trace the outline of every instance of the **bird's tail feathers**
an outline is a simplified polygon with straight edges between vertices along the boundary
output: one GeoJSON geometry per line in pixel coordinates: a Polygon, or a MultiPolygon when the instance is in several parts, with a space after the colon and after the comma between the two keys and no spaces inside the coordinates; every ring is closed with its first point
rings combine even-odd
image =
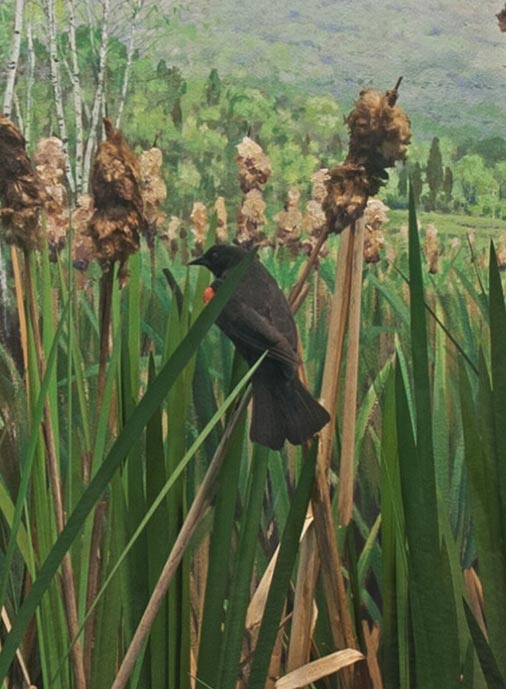
{"type": "Polygon", "coordinates": [[[300,444],[310,439],[324,426],[329,422],[330,416],[324,407],[315,399],[298,378],[294,378],[290,383],[290,390],[284,397],[283,409],[285,414],[285,422],[286,436],[290,443],[295,445],[300,444]]]}
{"type": "Polygon", "coordinates": [[[312,438],[330,419],[328,412],[313,397],[297,377],[287,381],[279,382],[275,385],[268,385],[265,380],[253,380],[253,411],[250,435],[252,440],[278,451],[283,445],[286,438],[294,445],[298,445],[312,438]]]}
{"type": "Polygon", "coordinates": [[[251,440],[275,450],[281,449],[284,443],[286,437],[285,420],[283,412],[273,394],[273,388],[261,383],[257,383],[253,379],[253,408],[250,435],[251,440]]]}

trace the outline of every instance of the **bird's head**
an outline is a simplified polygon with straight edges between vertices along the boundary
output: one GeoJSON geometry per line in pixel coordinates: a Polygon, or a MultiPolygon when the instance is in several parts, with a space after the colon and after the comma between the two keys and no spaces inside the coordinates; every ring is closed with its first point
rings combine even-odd
{"type": "Polygon", "coordinates": [[[232,245],[221,245],[215,245],[210,248],[201,256],[189,262],[189,265],[197,265],[206,267],[217,277],[221,277],[224,272],[238,264],[246,254],[247,252],[240,247],[232,245]]]}

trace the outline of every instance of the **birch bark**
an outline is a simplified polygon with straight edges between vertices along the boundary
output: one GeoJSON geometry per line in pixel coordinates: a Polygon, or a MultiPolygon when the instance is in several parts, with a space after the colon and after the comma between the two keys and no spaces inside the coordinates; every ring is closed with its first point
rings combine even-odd
{"type": "Polygon", "coordinates": [[[98,121],[103,105],[105,86],[105,79],[107,52],[107,47],[109,36],[109,22],[110,0],[102,0],[103,15],[102,16],[102,24],[101,41],[99,49],[99,56],[97,80],[97,86],[93,103],[91,116],[90,131],[84,157],[83,178],[83,191],[87,194],[88,188],[92,157],[95,149],[97,136],[98,121]]]}
{"type": "Polygon", "coordinates": [[[14,30],[12,42],[7,71],[7,78],[6,89],[4,94],[3,109],[4,114],[10,117],[12,110],[15,83],[20,51],[22,26],[23,20],[24,0],[16,0],[14,30]]]}
{"type": "Polygon", "coordinates": [[[68,151],[68,136],[64,113],[62,90],[61,86],[60,67],[57,48],[56,33],[55,0],[45,0],[44,5],[48,20],[48,24],[50,60],[50,72],[54,95],[58,129],[60,138],[63,144],[63,149],[66,159],[66,177],[72,194],[74,194],[76,188],[68,151]]]}
{"type": "Polygon", "coordinates": [[[83,167],[84,142],[83,121],[83,104],[76,39],[76,24],[74,4],[74,0],[67,0],[67,7],[69,22],[68,30],[71,61],[71,78],[73,93],[73,99],[76,135],[75,166],[76,189],[79,194],[82,189],[83,167]]]}
{"type": "Polygon", "coordinates": [[[126,100],[135,45],[135,40],[138,27],[139,16],[144,4],[144,0],[136,0],[133,4],[133,15],[130,27],[129,39],[127,49],[127,59],[124,72],[118,111],[116,121],[115,127],[119,129],[126,100]]]}
{"type": "Polygon", "coordinates": [[[24,136],[28,146],[31,141],[32,108],[33,98],[33,89],[35,69],[35,53],[33,40],[32,21],[30,20],[27,26],[26,31],[28,50],[28,67],[27,86],[25,106],[25,121],[24,136]]]}

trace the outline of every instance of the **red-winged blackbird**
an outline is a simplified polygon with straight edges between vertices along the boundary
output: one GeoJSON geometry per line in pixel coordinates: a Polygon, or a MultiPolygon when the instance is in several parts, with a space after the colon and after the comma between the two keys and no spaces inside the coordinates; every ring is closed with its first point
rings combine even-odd
{"type": "MultiPolygon", "coordinates": [[[[287,301],[274,279],[256,258],[217,320],[218,326],[232,341],[239,352],[250,366],[268,349],[268,354],[253,377],[253,412],[250,434],[251,440],[276,450],[281,449],[286,438],[293,444],[300,444],[314,436],[330,419],[329,414],[312,396],[297,377],[297,367],[300,363],[297,353],[297,335],[296,326],[287,301]]],[[[247,252],[239,246],[216,245],[189,264],[206,266],[217,278],[205,292],[205,298],[209,299],[223,282],[229,271],[237,265],[247,252]]]]}

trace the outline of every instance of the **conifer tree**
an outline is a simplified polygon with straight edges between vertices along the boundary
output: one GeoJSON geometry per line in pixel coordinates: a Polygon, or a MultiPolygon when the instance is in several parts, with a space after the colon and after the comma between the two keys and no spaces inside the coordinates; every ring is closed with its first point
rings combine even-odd
{"type": "Polygon", "coordinates": [[[441,154],[438,137],[434,137],[431,146],[427,163],[426,173],[426,177],[430,192],[429,196],[430,210],[434,210],[435,209],[437,197],[443,186],[444,177],[444,173],[441,154]]]}

